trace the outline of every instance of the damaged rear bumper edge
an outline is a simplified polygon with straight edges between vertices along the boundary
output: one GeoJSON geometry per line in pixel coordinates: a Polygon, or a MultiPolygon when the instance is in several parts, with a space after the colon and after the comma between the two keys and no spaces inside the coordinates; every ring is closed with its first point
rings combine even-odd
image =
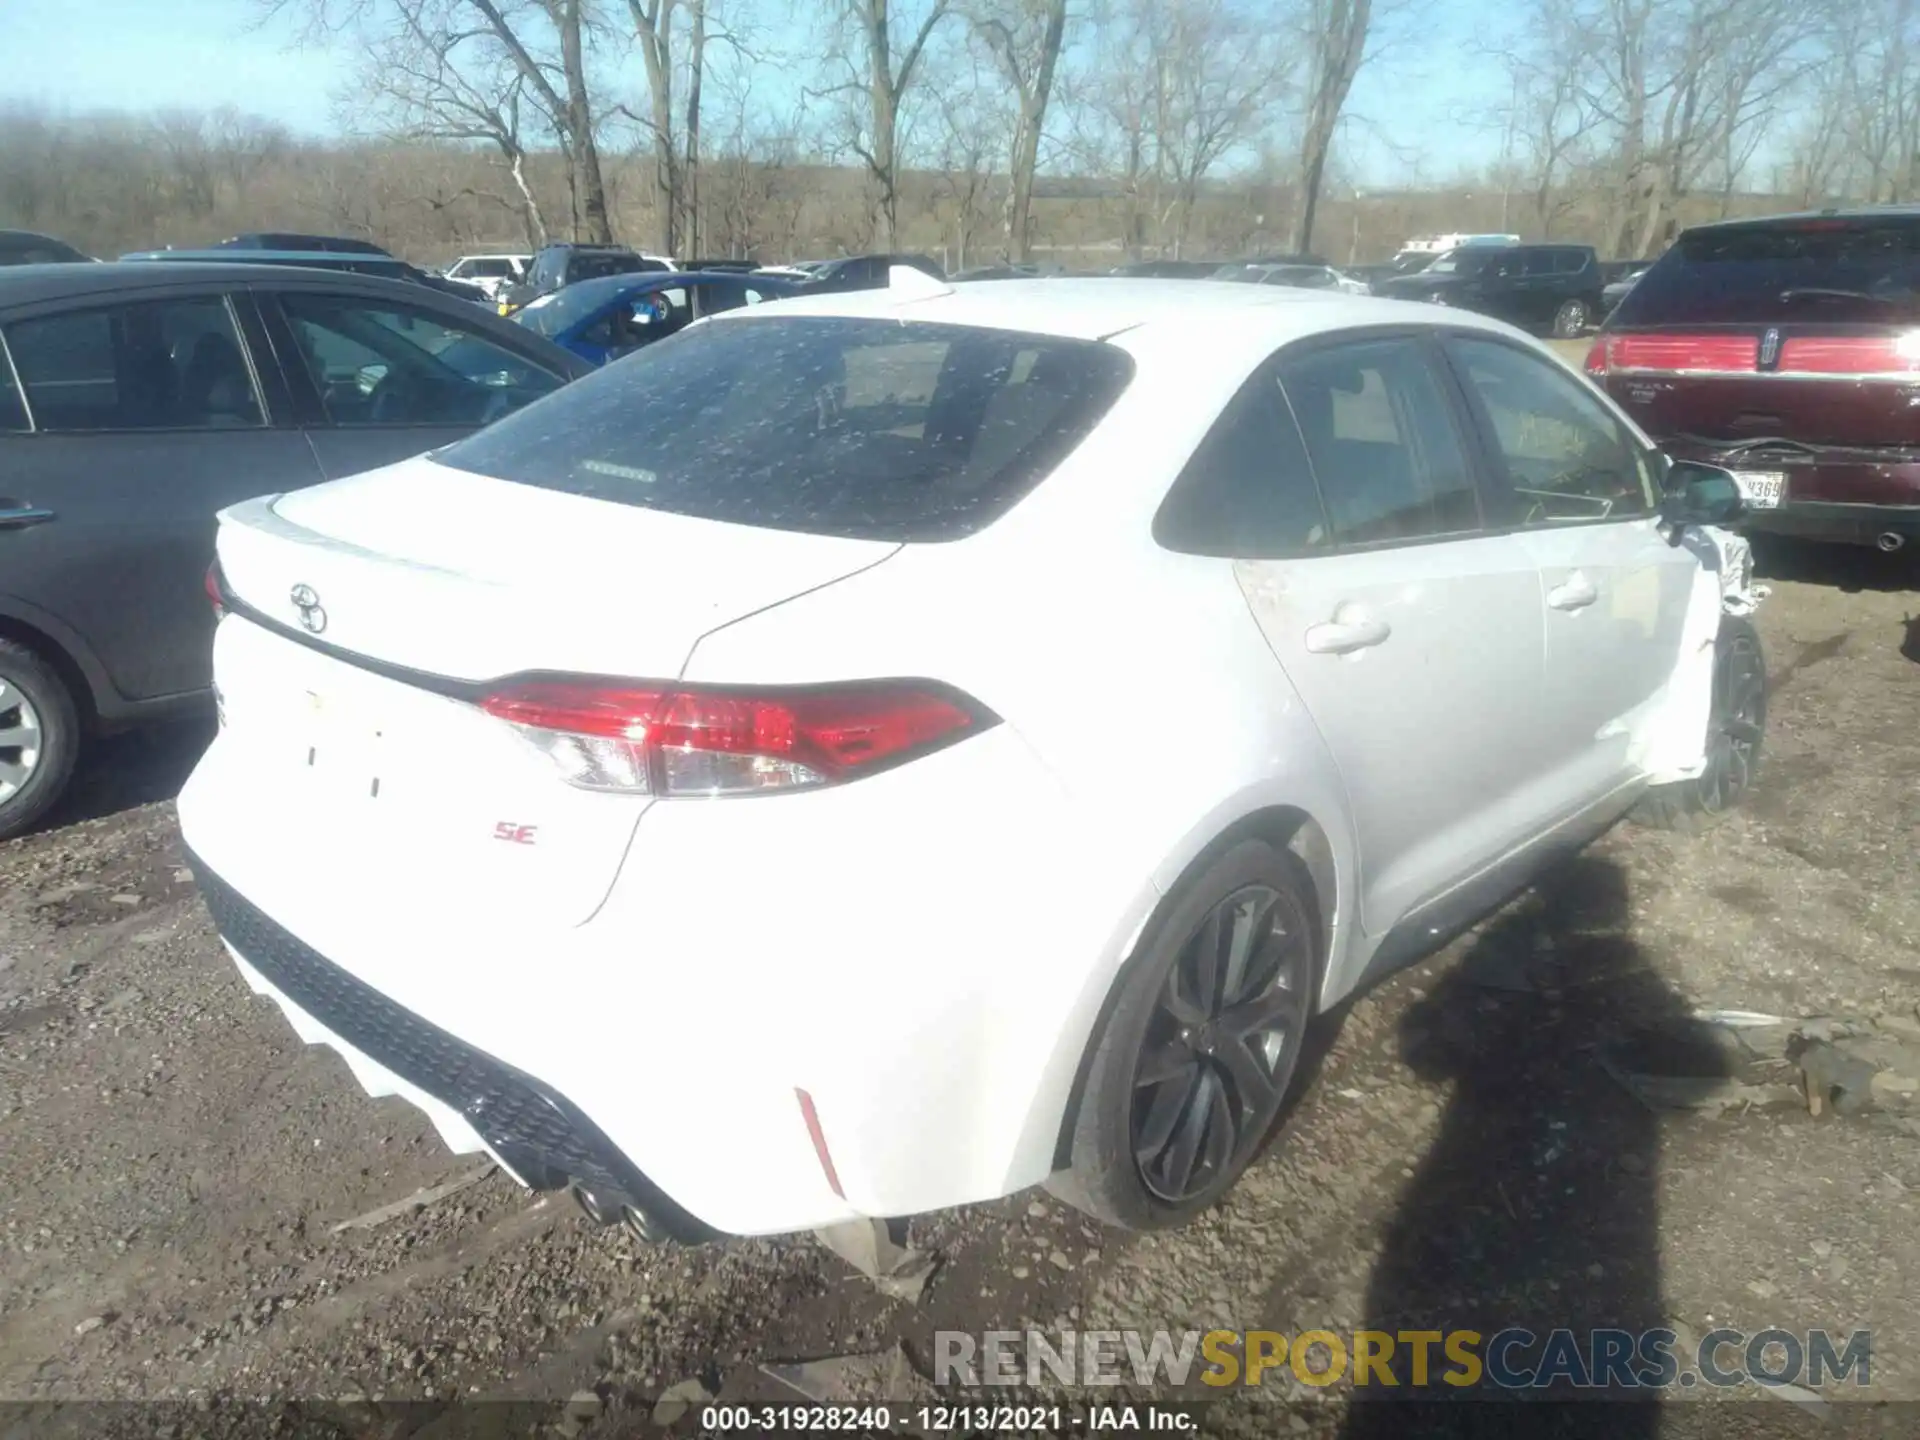
{"type": "Polygon", "coordinates": [[[217,929],[251,987],[274,998],[304,1041],[326,1044],[341,1054],[369,1094],[397,1093],[422,1109],[455,1152],[484,1148],[521,1183],[538,1192],[573,1188],[590,1215],[602,1221],[625,1218],[644,1235],[690,1245],[722,1237],[662,1191],[573,1103],[542,1082],[460,1040],[381,994],[303,943],[244,898],[190,851],[186,855],[217,929]]]}

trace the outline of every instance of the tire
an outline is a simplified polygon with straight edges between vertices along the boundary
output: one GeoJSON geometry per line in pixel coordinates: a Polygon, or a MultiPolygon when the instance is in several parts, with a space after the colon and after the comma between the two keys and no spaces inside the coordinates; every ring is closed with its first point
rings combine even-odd
{"type": "Polygon", "coordinates": [[[1591,322],[1592,309],[1583,300],[1573,299],[1563,303],[1556,312],[1553,322],[1553,335],[1557,338],[1577,338],[1586,330],[1591,322]]]}
{"type": "Polygon", "coordinates": [[[1311,881],[1298,858],[1259,839],[1233,844],[1183,881],[1150,926],[1120,979],[1092,1053],[1069,1140],[1068,1165],[1046,1184],[1057,1197],[1104,1223],[1139,1232],[1186,1222],[1224,1196],[1261,1148],[1296,1072],[1319,972],[1317,912],[1311,881]]]}
{"type": "Polygon", "coordinates": [[[1632,813],[1636,822],[1653,828],[1690,832],[1711,826],[1746,799],[1760,767],[1768,700],[1765,659],[1757,629],[1745,617],[1723,616],[1716,643],[1706,769],[1699,777],[1651,788],[1632,813]]]}
{"type": "Polygon", "coordinates": [[[34,825],[64,793],[78,755],[80,728],[75,700],[58,674],[33,649],[0,638],[0,840],[12,837],[34,825]]]}

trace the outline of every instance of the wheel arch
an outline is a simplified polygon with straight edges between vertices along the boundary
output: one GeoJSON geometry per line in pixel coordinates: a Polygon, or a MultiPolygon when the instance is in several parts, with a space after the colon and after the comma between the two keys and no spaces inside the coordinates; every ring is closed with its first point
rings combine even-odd
{"type": "Polygon", "coordinates": [[[1329,805],[1309,808],[1289,801],[1271,801],[1240,809],[1223,823],[1217,818],[1172,854],[1154,881],[1156,896],[1125,942],[1119,964],[1104,976],[1104,987],[1088,1023],[1063,1036],[1063,1048],[1077,1046],[1071,1080],[1064,1102],[1050,1118],[1053,1129],[1053,1165],[1056,1170],[1069,1163],[1071,1142],[1095,1053],[1126,976],[1139,957],[1142,940],[1166,911],[1186,880],[1233,846],[1247,839],[1261,839],[1298,860],[1309,881],[1316,929],[1314,1000],[1318,1011],[1341,930],[1342,911],[1352,884],[1351,850],[1339,812],[1329,805]]]}
{"type": "Polygon", "coordinates": [[[102,686],[110,707],[113,695],[103,671],[86,646],[57,622],[11,600],[0,597],[0,637],[32,650],[52,668],[69,690],[84,731],[97,729],[108,712],[102,705],[102,686]]]}

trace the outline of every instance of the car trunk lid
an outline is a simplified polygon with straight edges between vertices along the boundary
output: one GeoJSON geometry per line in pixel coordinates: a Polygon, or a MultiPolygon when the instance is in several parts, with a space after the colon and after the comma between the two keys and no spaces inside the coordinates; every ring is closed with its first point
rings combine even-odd
{"type": "Polygon", "coordinates": [[[588,920],[606,894],[649,798],[569,785],[551,755],[479,706],[502,676],[557,673],[674,680],[702,634],[883,561],[897,545],[731,526],[473,476],[421,460],[294,494],[249,502],[223,513],[217,555],[231,616],[219,629],[215,659],[224,723],[211,760],[238,804],[256,806],[259,854],[246,858],[251,873],[298,876],[300,896],[351,896],[358,907],[390,902],[412,916],[442,914],[466,927],[549,928],[588,920]]]}

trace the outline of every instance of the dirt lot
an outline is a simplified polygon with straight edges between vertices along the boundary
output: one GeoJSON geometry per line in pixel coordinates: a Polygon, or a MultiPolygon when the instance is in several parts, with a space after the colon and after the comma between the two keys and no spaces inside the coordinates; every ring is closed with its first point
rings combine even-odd
{"type": "MultiPolygon", "coordinates": [[[[1693,1006],[1912,1020],[1920,989],[1920,903],[1913,864],[1920,823],[1920,603],[1912,566],[1852,552],[1762,552],[1776,592],[1759,616],[1775,687],[1768,763],[1752,808],[1699,835],[1620,829],[1552,886],[1324,1024],[1315,1080],[1278,1144],[1219,1211],[1185,1232],[1137,1240],[1101,1232],[1039,1195],[912,1223],[909,1239],[941,1260],[918,1304],[885,1296],[809,1238],[668,1252],[586,1224],[564,1197],[530,1198],[496,1173],[385,1223],[336,1231],[339,1223],[472,1172],[399,1100],[368,1101],[330,1051],[304,1048],[225,961],[181,864],[169,801],[204,736],[192,731],[124,740],[107,750],[56,827],[0,850],[0,1398],[601,1396],[617,1415],[690,1378],[723,1395],[785,1396],[757,1363],[908,1346],[923,1361],[934,1329],[1007,1326],[1352,1328],[1622,1326],[1873,1329],[1872,1395],[1920,1399],[1920,1128],[1892,1113],[1814,1117],[1788,1103],[1661,1116],[1629,1095],[1599,1063],[1609,1041],[1693,1006]]],[[[1316,1402],[1276,1424],[1363,1432],[1366,1407],[1270,1377],[1258,1399],[1316,1402]]],[[[1755,1421],[1798,1410],[1767,1401],[1755,1421]]]]}

